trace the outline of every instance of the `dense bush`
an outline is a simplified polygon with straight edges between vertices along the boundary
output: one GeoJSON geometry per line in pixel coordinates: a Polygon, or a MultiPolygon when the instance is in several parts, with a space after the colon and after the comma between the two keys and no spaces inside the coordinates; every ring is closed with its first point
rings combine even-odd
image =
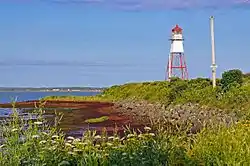
{"type": "Polygon", "coordinates": [[[248,150],[250,147],[250,138],[249,136],[250,132],[249,123],[240,123],[236,125],[230,127],[222,126],[217,127],[213,130],[209,129],[204,130],[195,137],[194,142],[191,147],[188,153],[192,159],[196,161],[202,165],[249,165],[250,159],[250,151],[248,150]]]}
{"type": "Polygon", "coordinates": [[[243,75],[242,71],[238,70],[239,69],[235,69],[233,70],[226,71],[222,74],[221,85],[222,83],[222,88],[225,90],[229,89],[231,87],[238,86],[236,85],[241,85],[243,82],[243,75]]]}

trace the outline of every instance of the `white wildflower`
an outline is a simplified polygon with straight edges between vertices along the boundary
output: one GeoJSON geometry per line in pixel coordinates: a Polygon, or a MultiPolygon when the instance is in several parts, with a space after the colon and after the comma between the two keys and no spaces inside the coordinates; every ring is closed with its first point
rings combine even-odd
{"type": "Polygon", "coordinates": [[[110,140],[114,139],[114,136],[111,136],[107,138],[110,140]]]}
{"type": "Polygon", "coordinates": [[[52,138],[58,138],[60,136],[56,135],[53,135],[52,138]]]}
{"type": "Polygon", "coordinates": [[[19,130],[15,128],[10,131],[14,132],[19,130]]]}
{"type": "Polygon", "coordinates": [[[149,133],[149,135],[154,136],[156,135],[153,133],[149,133]]]}
{"type": "Polygon", "coordinates": [[[73,147],[74,146],[69,143],[65,143],[65,145],[69,147],[73,147]]]}
{"type": "Polygon", "coordinates": [[[43,144],[47,142],[46,140],[43,140],[39,142],[39,144],[43,144]]]}
{"type": "Polygon", "coordinates": [[[151,130],[151,128],[146,126],[145,128],[144,126],[144,130],[149,131],[151,130]]]}
{"type": "Polygon", "coordinates": [[[112,140],[116,141],[114,140],[119,140],[119,137],[116,137],[112,140]]]}
{"type": "Polygon", "coordinates": [[[56,141],[52,140],[51,143],[53,144],[58,143],[56,141]]]}
{"type": "Polygon", "coordinates": [[[72,140],[67,140],[68,143],[72,143],[72,140]]]}
{"type": "Polygon", "coordinates": [[[47,135],[49,134],[45,132],[41,132],[43,133],[42,134],[47,135]]]}
{"type": "Polygon", "coordinates": [[[82,141],[78,138],[77,137],[74,141],[77,142],[79,142],[82,141]]]}
{"type": "Polygon", "coordinates": [[[128,154],[126,153],[122,153],[123,156],[126,156],[128,154]]]}
{"type": "Polygon", "coordinates": [[[108,142],[107,145],[108,146],[112,146],[113,144],[108,142]]]}
{"type": "Polygon", "coordinates": [[[37,121],[35,122],[34,123],[34,124],[39,125],[43,124],[43,122],[37,121]]]}
{"type": "Polygon", "coordinates": [[[75,155],[76,155],[76,153],[69,151],[68,154],[75,155]]]}
{"type": "Polygon", "coordinates": [[[133,134],[128,134],[127,137],[128,138],[136,136],[133,134]]]}
{"type": "Polygon", "coordinates": [[[32,138],[39,138],[41,136],[37,135],[32,135],[32,138]]]}
{"type": "Polygon", "coordinates": [[[74,148],[73,150],[76,152],[79,152],[83,150],[75,148],[74,148]]]}
{"type": "Polygon", "coordinates": [[[67,139],[74,140],[75,138],[71,136],[68,136],[67,139]]]}
{"type": "Polygon", "coordinates": [[[139,138],[143,138],[144,137],[143,134],[139,134],[138,136],[139,138]]]}
{"type": "Polygon", "coordinates": [[[99,135],[97,135],[93,138],[97,139],[101,139],[101,136],[99,135]]]}

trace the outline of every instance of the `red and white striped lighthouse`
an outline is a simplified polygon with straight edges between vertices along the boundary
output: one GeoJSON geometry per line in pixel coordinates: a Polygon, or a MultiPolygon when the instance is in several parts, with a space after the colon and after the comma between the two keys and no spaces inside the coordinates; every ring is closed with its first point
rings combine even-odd
{"type": "Polygon", "coordinates": [[[169,58],[167,67],[166,78],[164,79],[169,80],[173,77],[177,77],[183,79],[183,80],[187,80],[188,78],[188,74],[186,62],[184,56],[184,51],[183,40],[184,42],[183,35],[183,30],[177,24],[172,30],[172,35],[170,40],[171,42],[171,44],[169,58]]]}

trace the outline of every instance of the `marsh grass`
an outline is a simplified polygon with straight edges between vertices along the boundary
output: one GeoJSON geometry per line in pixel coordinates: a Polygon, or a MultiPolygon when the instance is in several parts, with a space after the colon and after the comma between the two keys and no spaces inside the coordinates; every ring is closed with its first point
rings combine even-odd
{"type": "Polygon", "coordinates": [[[86,118],[85,123],[99,123],[109,120],[109,117],[107,116],[100,116],[102,117],[94,118],[87,119],[86,118]]]}

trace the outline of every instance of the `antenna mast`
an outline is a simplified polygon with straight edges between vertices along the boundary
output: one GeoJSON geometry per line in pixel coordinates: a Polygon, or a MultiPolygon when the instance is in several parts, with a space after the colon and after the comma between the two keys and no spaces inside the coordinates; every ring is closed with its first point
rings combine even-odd
{"type": "Polygon", "coordinates": [[[212,67],[211,65],[212,71],[212,77],[213,87],[216,87],[216,69],[217,67],[215,61],[215,49],[214,34],[214,18],[212,15],[210,18],[210,22],[211,36],[211,40],[212,56],[212,67]]]}

